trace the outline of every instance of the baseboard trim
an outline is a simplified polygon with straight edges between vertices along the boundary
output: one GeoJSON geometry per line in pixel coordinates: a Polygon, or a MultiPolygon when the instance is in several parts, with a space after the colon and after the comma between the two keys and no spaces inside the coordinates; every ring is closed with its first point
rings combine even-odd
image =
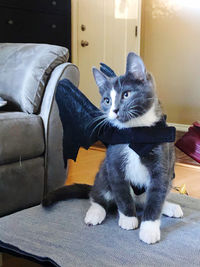
{"type": "Polygon", "coordinates": [[[175,127],[177,131],[187,132],[189,127],[192,125],[181,124],[173,123],[166,123],[170,126],[171,126],[175,127]]]}
{"type": "MultiPolygon", "coordinates": [[[[192,168],[200,170],[200,165],[194,165],[190,163],[185,163],[177,162],[176,161],[175,166],[185,167],[188,168],[192,168]]],[[[196,164],[198,164],[197,161],[196,164]]]]}

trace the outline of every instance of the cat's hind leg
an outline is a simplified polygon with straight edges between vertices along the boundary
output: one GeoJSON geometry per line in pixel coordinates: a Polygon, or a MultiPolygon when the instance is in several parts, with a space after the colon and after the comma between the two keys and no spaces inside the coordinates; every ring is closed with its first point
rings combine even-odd
{"type": "Polygon", "coordinates": [[[181,205],[176,204],[166,201],[165,202],[163,206],[162,213],[162,214],[167,216],[170,217],[179,218],[183,217],[183,212],[180,206],[181,205]]]}
{"type": "Polygon", "coordinates": [[[111,201],[112,197],[106,178],[106,169],[105,162],[103,162],[98,173],[97,174],[95,180],[95,182],[90,193],[91,206],[90,207],[87,212],[84,220],[87,225],[97,225],[102,223],[106,217],[106,212],[108,207],[108,203],[111,201]]]}

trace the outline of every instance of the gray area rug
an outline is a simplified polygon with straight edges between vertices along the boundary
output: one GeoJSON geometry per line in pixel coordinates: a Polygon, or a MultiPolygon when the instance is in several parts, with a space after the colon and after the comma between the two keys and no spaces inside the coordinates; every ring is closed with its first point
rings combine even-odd
{"type": "Polygon", "coordinates": [[[161,241],[153,245],[147,245],[139,240],[139,230],[134,230],[128,231],[121,229],[118,225],[117,215],[110,215],[105,222],[101,225],[89,227],[84,224],[84,217],[89,205],[89,200],[73,200],[60,202],[48,210],[38,206],[4,217],[0,219],[0,235],[1,245],[15,247],[19,253],[26,253],[40,259],[50,258],[55,265],[68,267],[85,266],[89,267],[120,266],[200,266],[200,200],[176,194],[170,194],[169,198],[172,202],[180,204],[184,212],[184,218],[180,219],[169,218],[162,216],[161,231],[161,241]]]}

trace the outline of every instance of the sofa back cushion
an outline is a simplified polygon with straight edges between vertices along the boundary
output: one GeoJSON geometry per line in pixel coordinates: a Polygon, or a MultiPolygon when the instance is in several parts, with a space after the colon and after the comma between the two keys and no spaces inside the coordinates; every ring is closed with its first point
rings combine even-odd
{"type": "Polygon", "coordinates": [[[14,104],[17,109],[29,113],[37,113],[39,109],[46,84],[53,69],[58,65],[67,61],[69,56],[68,49],[63,47],[45,44],[22,44],[0,43],[0,95],[6,100],[14,104]]]}

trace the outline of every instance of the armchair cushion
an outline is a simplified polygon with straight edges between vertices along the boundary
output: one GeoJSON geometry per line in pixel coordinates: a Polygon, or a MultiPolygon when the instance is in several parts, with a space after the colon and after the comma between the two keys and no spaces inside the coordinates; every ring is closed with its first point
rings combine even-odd
{"type": "Polygon", "coordinates": [[[36,115],[31,115],[21,112],[0,112],[0,165],[2,164],[14,162],[18,161],[19,163],[25,159],[29,159],[40,156],[44,151],[44,140],[43,125],[41,117],[36,115]]]}
{"type": "Polygon", "coordinates": [[[20,44],[2,43],[0,46],[0,94],[4,99],[9,101],[14,104],[17,109],[29,113],[37,113],[39,109],[41,101],[48,78],[53,69],[60,64],[66,62],[69,56],[67,48],[62,47],[53,45],[43,44],[20,44]]]}

